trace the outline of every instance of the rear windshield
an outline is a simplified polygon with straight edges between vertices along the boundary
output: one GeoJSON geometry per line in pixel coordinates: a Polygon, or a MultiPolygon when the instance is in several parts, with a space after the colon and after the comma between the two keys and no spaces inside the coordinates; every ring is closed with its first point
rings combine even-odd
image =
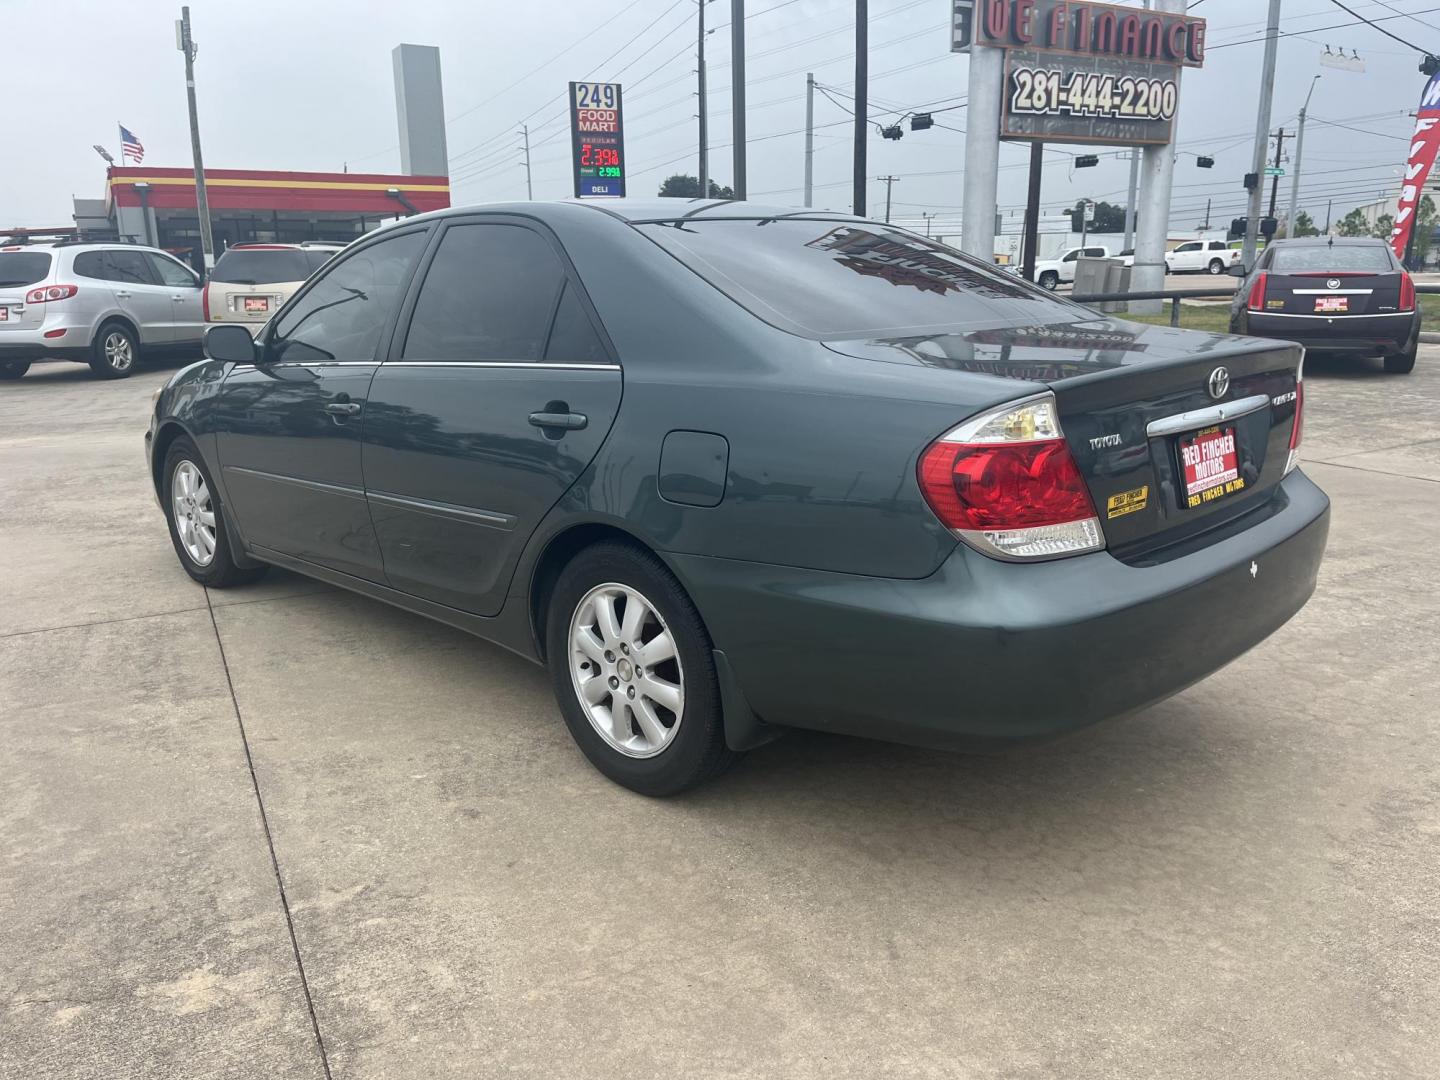
{"type": "Polygon", "coordinates": [[[26,286],[42,281],[48,276],[52,259],[50,254],[42,252],[0,252],[0,287],[26,286]]]}
{"type": "Polygon", "coordinates": [[[1269,269],[1279,273],[1327,272],[1387,272],[1395,269],[1388,248],[1383,246],[1367,246],[1337,245],[1333,246],[1306,246],[1296,247],[1275,247],[1269,269]]]}
{"type": "Polygon", "coordinates": [[[211,275],[211,280],[222,283],[249,284],[272,284],[304,281],[316,267],[324,262],[323,257],[317,264],[308,257],[313,253],[298,249],[229,249],[220,256],[211,275]]]}
{"type": "Polygon", "coordinates": [[[1094,313],[1058,299],[1020,279],[944,245],[904,231],[873,223],[771,218],[760,220],[712,219],[641,225],[639,229],[756,316],[785,330],[819,338],[866,337],[1017,323],[1041,324],[1095,317],[1094,313]]]}

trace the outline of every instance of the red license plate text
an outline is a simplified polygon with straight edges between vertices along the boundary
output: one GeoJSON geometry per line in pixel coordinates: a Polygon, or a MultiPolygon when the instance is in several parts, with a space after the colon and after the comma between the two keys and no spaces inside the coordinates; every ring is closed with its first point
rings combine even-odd
{"type": "Polygon", "coordinates": [[[1245,484],[1238,471],[1238,452],[1234,427],[1212,427],[1182,438],[1179,443],[1180,459],[1184,476],[1186,504],[1188,508],[1194,508],[1244,488],[1245,484]]]}

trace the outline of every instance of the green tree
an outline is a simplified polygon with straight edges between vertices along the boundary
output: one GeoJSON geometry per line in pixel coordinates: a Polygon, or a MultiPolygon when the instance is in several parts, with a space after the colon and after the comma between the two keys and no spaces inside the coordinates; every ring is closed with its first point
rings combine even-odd
{"type": "MultiPolygon", "coordinates": [[[[696,198],[701,197],[700,181],[696,176],[685,174],[675,174],[666,178],[658,191],[659,197],[696,198]]],[[[731,187],[718,185],[712,178],[709,182],[709,197],[719,199],[734,199],[734,193],[731,187]]]]}
{"type": "MultiPolygon", "coordinates": [[[[1093,223],[1089,228],[1090,232],[1102,233],[1123,232],[1125,225],[1125,207],[1097,200],[1093,217],[1093,223]]],[[[1072,218],[1072,231],[1081,233],[1084,200],[1079,200],[1073,209],[1063,212],[1072,218]]]]}
{"type": "Polygon", "coordinates": [[[1319,230],[1315,225],[1312,218],[1307,212],[1301,210],[1296,213],[1294,235],[1298,237],[1319,236],[1319,230]]]}
{"type": "Polygon", "coordinates": [[[1386,240],[1390,239],[1394,226],[1394,215],[1386,213],[1378,216],[1372,233],[1374,237],[1386,240]]]}
{"type": "Polygon", "coordinates": [[[1358,208],[1349,212],[1337,225],[1336,230],[1340,236],[1351,237],[1358,237],[1371,235],[1372,230],[1362,211],[1358,208]]]}

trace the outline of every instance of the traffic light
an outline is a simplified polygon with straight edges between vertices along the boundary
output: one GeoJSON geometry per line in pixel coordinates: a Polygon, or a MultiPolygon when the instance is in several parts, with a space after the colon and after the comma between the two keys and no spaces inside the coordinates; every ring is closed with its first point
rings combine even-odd
{"type": "Polygon", "coordinates": [[[927,113],[916,113],[910,119],[910,128],[911,132],[929,129],[933,126],[933,118],[931,114],[927,113]]]}
{"type": "Polygon", "coordinates": [[[1440,70],[1440,58],[1430,54],[1426,54],[1419,65],[1419,72],[1428,77],[1434,76],[1440,70]]]}
{"type": "Polygon", "coordinates": [[[881,128],[881,133],[883,138],[893,140],[900,140],[903,136],[904,132],[899,123],[881,128]]]}
{"type": "Polygon", "coordinates": [[[1233,237],[1243,237],[1248,232],[1248,218],[1244,217],[1232,219],[1229,232],[1229,235],[1233,237]]]}
{"type": "Polygon", "coordinates": [[[1086,168],[1098,166],[1099,160],[1098,155],[1080,155],[1075,158],[1074,163],[1074,168],[1086,168]]]}
{"type": "Polygon", "coordinates": [[[1267,239],[1274,236],[1278,228],[1278,219],[1271,217],[1263,217],[1260,221],[1260,231],[1267,239]]]}
{"type": "Polygon", "coordinates": [[[1214,158],[1206,156],[1197,156],[1197,167],[1205,169],[1213,168],[1214,164],[1214,158]]]}
{"type": "Polygon", "coordinates": [[[1248,191],[1254,191],[1259,185],[1259,174],[1254,172],[1245,174],[1244,180],[1244,188],[1248,191]]]}

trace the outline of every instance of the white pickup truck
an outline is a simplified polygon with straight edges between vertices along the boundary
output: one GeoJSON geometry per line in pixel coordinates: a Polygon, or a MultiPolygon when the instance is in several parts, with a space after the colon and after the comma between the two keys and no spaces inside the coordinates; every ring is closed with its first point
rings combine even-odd
{"type": "Polygon", "coordinates": [[[1230,267],[1239,264],[1241,253],[1240,249],[1232,249],[1224,240],[1185,242],[1167,252],[1165,257],[1167,273],[1206,272],[1215,275],[1226,273],[1230,267]]]}
{"type": "Polygon", "coordinates": [[[1053,290],[1062,282],[1074,283],[1076,274],[1076,262],[1080,256],[1102,258],[1109,257],[1111,253],[1107,246],[1085,246],[1066,250],[1058,258],[1036,261],[1034,281],[1046,289],[1053,290]]]}

